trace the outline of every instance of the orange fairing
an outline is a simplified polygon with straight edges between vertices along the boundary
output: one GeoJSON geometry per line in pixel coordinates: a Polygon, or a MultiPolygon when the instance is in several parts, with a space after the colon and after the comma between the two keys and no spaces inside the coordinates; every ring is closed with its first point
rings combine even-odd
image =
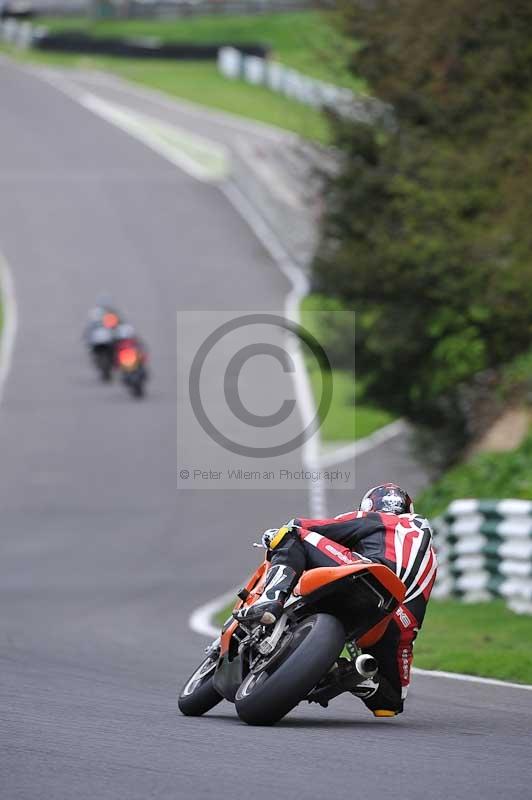
{"type": "Polygon", "coordinates": [[[234,608],[235,610],[243,605],[249,605],[262,593],[265,575],[270,565],[268,561],[264,560],[250,577],[244,587],[250,594],[246,601],[238,599],[234,608]]]}
{"type": "Polygon", "coordinates": [[[220,657],[223,657],[229,649],[231,639],[239,623],[235,620],[225,629],[221,636],[220,643],[220,657]]]}
{"type": "MultiPolygon", "coordinates": [[[[264,584],[264,578],[270,563],[264,560],[250,578],[244,588],[250,593],[248,598],[244,601],[238,599],[233,610],[239,609],[242,605],[250,605],[262,592],[264,584]]],[[[223,656],[229,648],[231,638],[238,625],[235,619],[221,635],[220,652],[220,656],[223,656]]]]}
{"type": "Polygon", "coordinates": [[[402,581],[385,565],[362,562],[349,566],[321,567],[304,572],[294,591],[295,595],[306,596],[328,584],[341,579],[351,574],[367,572],[371,574],[394,596],[399,603],[403,600],[406,590],[402,581]]]}

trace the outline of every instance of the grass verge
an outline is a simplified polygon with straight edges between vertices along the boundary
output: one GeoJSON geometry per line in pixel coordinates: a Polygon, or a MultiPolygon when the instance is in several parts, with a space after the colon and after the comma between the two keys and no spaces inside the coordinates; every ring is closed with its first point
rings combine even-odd
{"type": "Polygon", "coordinates": [[[484,603],[469,604],[455,600],[434,600],[429,603],[426,618],[416,646],[416,665],[423,668],[450,671],[532,684],[532,616],[516,614],[507,608],[503,600],[484,603]]]}
{"type": "Polygon", "coordinates": [[[433,517],[443,512],[452,500],[459,498],[494,499],[510,498],[530,499],[532,495],[532,434],[530,434],[520,446],[512,451],[501,453],[486,453],[475,456],[468,462],[455,467],[448,471],[435,483],[416,498],[416,503],[426,516],[433,517]]]}
{"type": "Polygon", "coordinates": [[[19,61],[78,69],[97,69],[113,73],[123,78],[186,100],[285,129],[306,138],[325,143],[330,140],[329,127],[325,117],[320,111],[294,102],[263,87],[255,87],[240,81],[229,81],[219,74],[215,64],[208,62],[182,62],[163,59],[153,61],[138,59],[44,53],[38,50],[18,51],[13,48],[0,45],[0,49],[19,61]]]}
{"type": "MultiPolygon", "coordinates": [[[[532,650],[529,645],[532,638],[532,616],[518,615],[509,610],[501,600],[485,603],[469,604],[456,600],[431,600],[423,626],[415,646],[415,666],[426,669],[456,672],[517,682],[532,684],[532,650]]],[[[225,608],[215,616],[215,623],[221,626],[231,613],[232,605],[225,608]]]]}
{"type": "MultiPolygon", "coordinates": [[[[321,435],[324,442],[350,442],[365,437],[393,421],[394,417],[388,412],[365,401],[363,384],[355,379],[354,369],[338,368],[333,365],[332,374],[332,401],[328,413],[322,418],[321,435]]],[[[303,327],[313,335],[324,347],[332,361],[339,336],[342,346],[347,342],[349,348],[352,338],[352,313],[336,308],[335,301],[318,295],[308,295],[301,303],[301,320],[303,327]]],[[[315,400],[319,404],[322,392],[322,376],[321,371],[315,359],[310,355],[306,360],[315,400]]],[[[346,357],[351,358],[349,351],[346,357]]]]}
{"type": "Polygon", "coordinates": [[[182,42],[203,44],[224,42],[265,44],[269,46],[275,59],[310,76],[357,89],[361,88],[361,82],[356,80],[345,67],[354,48],[354,44],[340,33],[335,24],[335,14],[316,11],[298,11],[300,12],[229,16],[213,15],[197,17],[162,20],[96,20],[85,18],[44,18],[39,21],[51,31],[80,30],[97,37],[155,37],[164,42],[182,42]]]}

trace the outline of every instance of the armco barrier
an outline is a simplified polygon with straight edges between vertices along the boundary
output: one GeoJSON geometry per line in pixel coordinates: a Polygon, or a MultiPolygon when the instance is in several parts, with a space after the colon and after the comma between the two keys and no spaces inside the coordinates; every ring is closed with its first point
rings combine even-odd
{"type": "Polygon", "coordinates": [[[457,500],[450,504],[445,514],[434,522],[436,544],[439,562],[438,576],[434,591],[436,596],[458,595],[472,601],[481,601],[496,597],[504,598],[512,609],[518,612],[532,614],[532,501],[508,499],[499,501],[477,500],[457,500]]]}

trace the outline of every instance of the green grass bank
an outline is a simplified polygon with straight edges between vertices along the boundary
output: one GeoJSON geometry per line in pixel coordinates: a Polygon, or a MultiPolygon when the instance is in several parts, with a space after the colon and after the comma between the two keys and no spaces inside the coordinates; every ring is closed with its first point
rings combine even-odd
{"type": "MultiPolygon", "coordinates": [[[[354,441],[367,436],[393,421],[394,417],[385,410],[377,407],[365,400],[363,383],[355,378],[354,353],[352,369],[335,367],[333,363],[332,376],[332,401],[329,411],[321,420],[321,437],[325,443],[354,441]]],[[[303,299],[301,306],[301,322],[304,328],[323,345],[328,355],[333,355],[339,340],[341,345],[348,347],[347,358],[351,358],[351,345],[353,332],[353,314],[337,308],[335,301],[316,294],[312,294],[303,299]]],[[[316,403],[319,404],[323,388],[322,374],[315,358],[306,353],[306,362],[316,403]]]]}

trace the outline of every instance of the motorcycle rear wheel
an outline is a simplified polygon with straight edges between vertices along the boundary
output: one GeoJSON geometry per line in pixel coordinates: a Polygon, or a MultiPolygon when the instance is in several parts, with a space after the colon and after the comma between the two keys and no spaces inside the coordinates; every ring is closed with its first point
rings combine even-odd
{"type": "Polygon", "coordinates": [[[304,699],[338,658],[345,644],[345,631],[341,622],[333,615],[318,613],[303,620],[292,629],[292,638],[286,649],[286,654],[280,663],[273,661],[270,673],[266,664],[265,669],[249,673],[237,691],[235,704],[238,715],[245,723],[256,725],[272,725],[279,721],[304,699]]]}
{"type": "Polygon", "coordinates": [[[144,381],[139,380],[131,384],[131,390],[132,396],[138,399],[143,398],[145,394],[145,390],[144,381]]]}
{"type": "Polygon", "coordinates": [[[96,353],[95,358],[97,368],[100,374],[100,377],[103,382],[110,382],[112,378],[113,362],[113,356],[105,351],[100,351],[96,353]]]}
{"type": "Polygon", "coordinates": [[[216,690],[213,685],[213,679],[217,663],[217,659],[207,656],[186,682],[182,689],[178,699],[178,706],[180,711],[187,716],[201,716],[219,703],[223,698],[216,690]]]}

